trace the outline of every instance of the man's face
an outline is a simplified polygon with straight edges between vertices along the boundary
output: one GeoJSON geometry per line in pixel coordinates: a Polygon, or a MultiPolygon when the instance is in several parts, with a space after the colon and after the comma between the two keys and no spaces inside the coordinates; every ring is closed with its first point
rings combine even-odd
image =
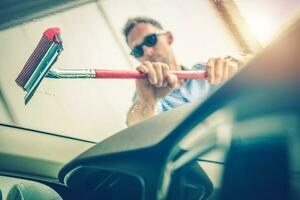
{"type": "MultiPolygon", "coordinates": [[[[143,52],[144,52],[143,56],[139,57],[136,58],[142,63],[146,61],[155,62],[160,62],[165,63],[169,65],[173,64],[173,53],[170,46],[172,42],[172,38],[171,33],[167,32],[166,34],[162,34],[157,36],[157,42],[155,46],[149,47],[145,45],[142,46],[143,52]]],[[[162,31],[150,24],[143,23],[139,23],[129,32],[128,37],[128,44],[131,49],[143,43],[146,36],[148,36],[154,33],[158,33],[162,31]]]]}

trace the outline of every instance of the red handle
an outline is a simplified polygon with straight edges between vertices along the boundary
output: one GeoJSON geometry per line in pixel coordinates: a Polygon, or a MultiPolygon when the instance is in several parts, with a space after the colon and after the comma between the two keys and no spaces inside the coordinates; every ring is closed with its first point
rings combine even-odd
{"type": "MultiPolygon", "coordinates": [[[[134,71],[123,71],[103,70],[95,70],[96,74],[96,77],[94,78],[111,78],[130,79],[137,79],[146,78],[147,76],[148,75],[144,74],[134,71]]],[[[174,74],[180,79],[206,79],[207,75],[205,71],[170,71],[170,73],[174,74]]]]}

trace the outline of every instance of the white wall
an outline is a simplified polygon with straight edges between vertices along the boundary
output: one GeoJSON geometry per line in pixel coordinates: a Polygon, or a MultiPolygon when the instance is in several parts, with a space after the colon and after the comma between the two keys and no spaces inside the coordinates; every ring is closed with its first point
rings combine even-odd
{"type": "MultiPolygon", "coordinates": [[[[123,39],[121,31],[125,22],[129,16],[143,15],[153,17],[161,21],[163,25],[175,34],[174,49],[180,63],[190,65],[200,61],[205,61],[212,56],[218,56],[239,51],[234,42],[215,13],[210,1],[188,0],[103,0],[97,3],[92,3],[12,28],[0,32],[0,85],[16,118],[18,125],[91,140],[99,141],[125,127],[126,112],[131,102],[131,97],[134,90],[134,80],[55,80],[45,79],[28,105],[24,106],[23,100],[24,94],[21,88],[17,87],[14,81],[23,66],[41,38],[43,32],[47,27],[56,26],[61,28],[64,50],[53,68],[82,68],[95,67],[109,69],[132,69],[137,63],[131,66],[128,57],[124,56],[117,41],[123,39]],[[114,37],[97,6],[103,9],[117,34],[117,38],[114,37]]],[[[9,123],[2,108],[0,108],[0,122],[9,123]]],[[[123,41],[123,47],[127,48],[123,41]]]]}
{"type": "Polygon", "coordinates": [[[120,38],[123,26],[129,17],[133,17],[138,15],[151,17],[160,21],[166,30],[170,31],[174,34],[175,38],[173,46],[179,63],[187,65],[192,65],[198,62],[206,62],[209,57],[215,57],[227,54],[237,53],[239,50],[230,34],[228,33],[219,17],[212,6],[212,3],[208,0],[163,0],[165,1],[157,0],[101,0],[100,4],[108,14],[112,24],[118,32],[120,38]]]}
{"type": "Polygon", "coordinates": [[[275,0],[250,0],[252,1],[244,0],[234,0],[239,7],[242,14],[245,18],[250,28],[254,34],[256,36],[263,46],[265,46],[272,41],[273,37],[277,34],[281,27],[295,12],[299,11],[300,7],[300,0],[289,0],[283,1],[275,0]]]}

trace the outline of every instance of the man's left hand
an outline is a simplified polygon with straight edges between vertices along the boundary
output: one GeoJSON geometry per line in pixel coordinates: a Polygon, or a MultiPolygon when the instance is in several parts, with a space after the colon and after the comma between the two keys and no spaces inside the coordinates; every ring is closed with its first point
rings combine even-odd
{"type": "Polygon", "coordinates": [[[207,79],[210,84],[217,84],[222,83],[229,79],[235,74],[238,72],[239,67],[239,63],[235,61],[233,61],[230,57],[226,57],[224,58],[210,58],[206,66],[207,75],[208,75],[207,79]]]}

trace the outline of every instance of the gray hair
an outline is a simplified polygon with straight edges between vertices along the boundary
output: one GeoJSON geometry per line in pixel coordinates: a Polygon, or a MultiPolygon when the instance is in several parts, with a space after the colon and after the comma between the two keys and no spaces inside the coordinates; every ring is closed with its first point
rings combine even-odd
{"type": "Polygon", "coordinates": [[[161,30],[163,29],[162,25],[156,20],[151,18],[139,16],[138,17],[130,18],[127,21],[123,29],[123,34],[127,43],[128,43],[128,35],[130,32],[135,26],[136,25],[140,23],[150,24],[161,30]]]}

